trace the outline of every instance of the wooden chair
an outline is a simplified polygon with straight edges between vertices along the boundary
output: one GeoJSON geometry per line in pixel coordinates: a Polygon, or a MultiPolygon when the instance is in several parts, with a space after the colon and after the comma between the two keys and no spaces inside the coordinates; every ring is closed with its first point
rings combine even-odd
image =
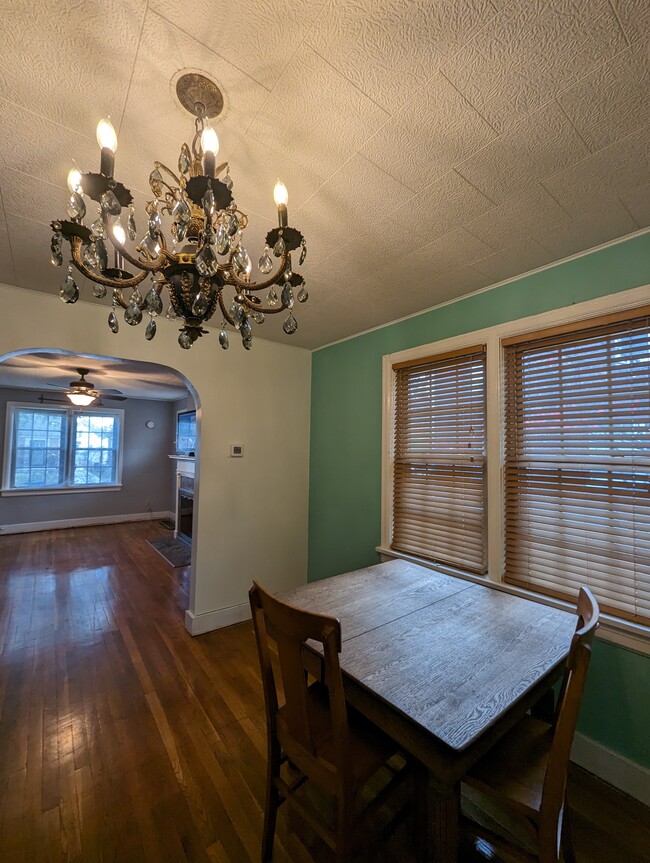
{"type": "Polygon", "coordinates": [[[487,841],[507,859],[545,863],[559,863],[563,850],[566,863],[575,863],[565,802],[568,764],[591,652],[591,642],[598,624],[599,607],[590,590],[581,587],[577,604],[578,620],[554,714],[550,724],[528,715],[501,741],[476,764],[464,781],[464,826],[466,831],[487,841]],[[467,818],[468,797],[470,804],[478,807],[475,811],[488,816],[492,825],[497,825],[497,831],[467,818]],[[523,846],[518,848],[500,834],[504,829],[523,846]]]}
{"type": "Polygon", "coordinates": [[[334,850],[337,863],[360,859],[352,848],[356,838],[366,845],[376,830],[364,830],[363,826],[373,810],[383,803],[405,776],[404,764],[388,773],[389,780],[373,799],[374,806],[361,805],[361,792],[369,781],[397,752],[397,745],[346,705],[339,659],[341,648],[341,628],[338,619],[302,610],[279,600],[255,583],[249,594],[262,674],[267,722],[267,782],[261,857],[265,863],[272,858],[277,810],[288,799],[301,818],[334,850]],[[334,825],[328,828],[324,824],[323,813],[310,806],[302,784],[315,786],[333,803],[334,825]],[[320,645],[323,653],[322,680],[310,683],[304,662],[307,639],[320,645]],[[271,644],[276,647],[285,702],[281,705],[271,657],[271,644]],[[282,779],[281,768],[284,763],[297,776],[292,780],[282,779]]]}

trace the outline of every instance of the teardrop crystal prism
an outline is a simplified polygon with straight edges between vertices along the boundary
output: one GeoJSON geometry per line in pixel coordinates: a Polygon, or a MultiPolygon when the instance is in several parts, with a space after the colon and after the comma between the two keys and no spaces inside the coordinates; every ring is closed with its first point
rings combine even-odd
{"type": "Polygon", "coordinates": [[[268,293],[267,298],[268,305],[271,307],[277,306],[279,301],[277,293],[275,288],[271,288],[268,293]]]}
{"type": "Polygon", "coordinates": [[[152,340],[156,333],[157,328],[156,321],[152,317],[147,326],[145,332],[145,336],[146,340],[152,340]]]}
{"type": "Polygon", "coordinates": [[[268,247],[266,247],[264,252],[260,258],[258,264],[260,271],[264,274],[270,273],[273,268],[273,263],[271,258],[268,252],[268,247]]]}
{"type": "Polygon", "coordinates": [[[238,328],[244,315],[243,307],[237,302],[233,302],[230,308],[229,312],[230,316],[233,321],[235,326],[238,328]]]}
{"type": "Polygon", "coordinates": [[[295,318],[291,312],[283,323],[283,329],[285,333],[290,335],[295,333],[298,328],[298,324],[295,318]]]}
{"type": "Polygon", "coordinates": [[[227,229],[229,236],[233,237],[237,232],[239,228],[239,221],[237,216],[234,212],[230,217],[228,224],[227,229]]]}
{"type": "Polygon", "coordinates": [[[247,316],[243,314],[240,326],[240,334],[244,340],[252,338],[252,326],[247,316]]]}
{"type": "Polygon", "coordinates": [[[293,275],[292,267],[291,269],[291,264],[290,261],[287,265],[283,275],[286,282],[289,282],[293,275]]]}
{"type": "Polygon", "coordinates": [[[206,296],[203,292],[199,292],[196,296],[192,304],[192,315],[201,319],[207,311],[208,307],[208,300],[206,296]]]}
{"type": "Polygon", "coordinates": [[[116,314],[112,310],[108,317],[108,321],[109,327],[114,334],[118,333],[119,329],[119,323],[116,314]]]}
{"type": "Polygon", "coordinates": [[[187,350],[191,348],[193,343],[193,340],[187,330],[183,330],[180,334],[178,340],[179,345],[184,349],[187,350]]]}
{"type": "Polygon", "coordinates": [[[252,336],[251,338],[243,339],[242,341],[243,347],[247,350],[251,350],[252,348],[252,336]]]}
{"type": "Polygon", "coordinates": [[[228,335],[226,331],[222,329],[219,334],[219,343],[223,350],[227,350],[229,346],[229,339],[228,335]]]}
{"type": "Polygon", "coordinates": [[[96,298],[101,299],[105,297],[107,293],[107,289],[105,285],[95,284],[93,287],[93,294],[96,298]]]}
{"type": "Polygon", "coordinates": [[[130,302],[125,311],[124,316],[125,322],[131,326],[137,326],[142,320],[142,312],[138,305],[130,302]]]}
{"type": "Polygon", "coordinates": [[[297,295],[297,299],[299,303],[304,303],[308,301],[309,296],[308,292],[303,284],[299,290],[297,295]]]}
{"type": "Polygon", "coordinates": [[[178,168],[181,174],[186,174],[189,172],[191,165],[191,160],[189,148],[187,144],[183,142],[181,149],[178,162],[178,168]]]}
{"type": "Polygon", "coordinates": [[[63,258],[60,247],[60,239],[57,238],[61,235],[54,234],[51,241],[51,257],[50,259],[53,266],[61,266],[63,263],[63,258]]]}
{"type": "Polygon", "coordinates": [[[151,189],[156,197],[162,197],[162,176],[159,170],[156,168],[150,173],[149,180],[149,184],[151,189]]]}
{"type": "Polygon", "coordinates": [[[224,225],[219,225],[216,236],[216,244],[218,253],[222,255],[227,254],[230,249],[230,238],[224,225]]]}
{"type": "Polygon", "coordinates": [[[257,310],[252,312],[251,316],[255,322],[255,323],[259,324],[263,324],[265,320],[265,316],[263,312],[257,310]]]}
{"type": "Polygon", "coordinates": [[[204,212],[207,218],[211,218],[213,216],[215,209],[215,204],[214,193],[211,184],[209,184],[207,189],[203,196],[202,201],[204,212]]]}
{"type": "Polygon", "coordinates": [[[69,198],[67,206],[67,212],[71,219],[78,220],[82,220],[86,213],[86,207],[82,197],[76,192],[72,192],[69,198]]]}
{"type": "Polygon", "coordinates": [[[132,290],[130,298],[131,303],[140,307],[143,305],[143,299],[140,291],[137,287],[132,290]]]}
{"type": "Polygon", "coordinates": [[[307,254],[307,247],[305,242],[303,240],[299,259],[299,264],[300,266],[305,262],[307,254]]]}
{"type": "Polygon", "coordinates": [[[143,239],[140,244],[140,247],[153,259],[159,256],[161,247],[157,238],[152,238],[149,232],[143,239]]]}
{"type": "Polygon", "coordinates": [[[95,238],[106,238],[106,232],[101,214],[91,225],[91,232],[95,238]]]}
{"type": "Polygon", "coordinates": [[[98,269],[103,272],[108,266],[108,254],[104,240],[100,237],[96,238],[94,243],[98,269]]]}
{"type": "Polygon", "coordinates": [[[131,208],[127,220],[127,232],[128,238],[132,241],[136,241],[137,231],[134,213],[133,208],[131,208]]]}
{"type": "Polygon", "coordinates": [[[286,245],[284,239],[280,236],[274,246],[273,252],[276,257],[280,257],[286,254],[286,245]]]}
{"type": "Polygon", "coordinates": [[[167,309],[166,314],[166,318],[170,321],[174,321],[178,319],[178,316],[175,311],[172,305],[170,304],[167,309]]]}
{"type": "Polygon", "coordinates": [[[150,215],[148,225],[148,230],[149,234],[152,239],[156,239],[161,231],[162,227],[162,223],[160,213],[154,209],[150,215]]]}
{"type": "Polygon", "coordinates": [[[250,258],[246,250],[240,246],[235,254],[233,258],[233,264],[237,272],[241,275],[250,275],[252,268],[250,258]]]}
{"type": "Polygon", "coordinates": [[[98,258],[95,243],[90,243],[84,247],[84,250],[82,259],[85,266],[90,269],[94,269],[98,264],[98,258]]]}
{"type": "Polygon", "coordinates": [[[110,215],[120,215],[121,211],[121,204],[112,189],[108,189],[101,195],[100,203],[103,211],[110,215]]]}
{"type": "Polygon", "coordinates": [[[211,276],[215,275],[218,269],[217,249],[213,243],[206,243],[196,256],[195,261],[195,266],[198,272],[204,276],[211,276]]]}
{"type": "Polygon", "coordinates": [[[72,304],[76,302],[79,297],[79,290],[77,285],[72,276],[69,270],[64,279],[59,294],[62,301],[68,304],[72,304]]]}
{"type": "MultiPolygon", "coordinates": [[[[163,304],[160,296],[153,286],[147,293],[144,299],[144,309],[153,317],[154,317],[162,313],[163,309],[163,304]]],[[[133,294],[131,299],[133,302],[133,294]]]]}
{"type": "Polygon", "coordinates": [[[294,303],[293,291],[291,285],[286,282],[282,289],[281,296],[282,303],[284,307],[290,309],[293,307],[294,303]]]}
{"type": "Polygon", "coordinates": [[[226,187],[229,191],[232,191],[233,185],[233,181],[230,175],[228,173],[224,179],[224,183],[226,187]]]}
{"type": "Polygon", "coordinates": [[[172,209],[171,215],[177,222],[187,224],[191,218],[191,211],[184,199],[179,199],[172,209]]]}

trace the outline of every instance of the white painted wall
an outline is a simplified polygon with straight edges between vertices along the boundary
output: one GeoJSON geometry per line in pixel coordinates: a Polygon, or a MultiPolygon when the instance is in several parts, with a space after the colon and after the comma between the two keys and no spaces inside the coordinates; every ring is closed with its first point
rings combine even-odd
{"type": "Polygon", "coordinates": [[[156,362],[177,370],[196,391],[200,422],[200,473],[195,499],[198,509],[197,539],[193,548],[193,583],[186,625],[195,634],[243,619],[248,615],[247,592],[254,577],[274,591],[306,582],[307,552],[308,480],[311,355],[307,350],[256,338],[251,352],[244,351],[235,337],[228,352],[220,349],[214,331],[185,352],[177,345],[178,327],[161,318],[156,339],[147,343],[142,326],[131,328],[122,322],[119,334],[113,335],[106,324],[108,308],[80,301],[73,306],[64,306],[59,297],[0,284],[0,359],[16,351],[28,349],[60,349],[82,354],[156,362]],[[229,444],[237,442],[245,446],[244,459],[229,459],[229,444]]]}

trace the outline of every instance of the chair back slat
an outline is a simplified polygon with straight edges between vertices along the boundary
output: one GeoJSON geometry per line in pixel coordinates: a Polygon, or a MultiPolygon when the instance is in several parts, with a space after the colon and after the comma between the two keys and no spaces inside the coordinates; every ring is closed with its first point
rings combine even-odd
{"type": "Polygon", "coordinates": [[[577,604],[578,620],[573,638],[557,703],[553,726],[553,739],[544,781],[539,827],[540,843],[553,843],[558,854],[561,843],[562,815],[565,797],[568,766],[591,654],[591,645],[599,620],[599,608],[596,599],[588,588],[581,588],[577,604]]]}
{"type": "MultiPolygon", "coordinates": [[[[327,688],[329,697],[329,734],[335,743],[331,750],[344,759],[347,718],[339,659],[341,647],[341,628],[338,619],[300,609],[278,599],[255,583],[249,594],[260,657],[268,722],[273,734],[277,731],[278,689],[271,660],[270,642],[275,643],[284,694],[283,712],[289,733],[295,742],[307,752],[314,756],[318,742],[323,739],[323,727],[317,727],[308,688],[308,681],[304,660],[305,642],[309,640],[322,645],[325,673],[323,682],[327,688]]],[[[322,711],[318,718],[322,721],[322,711]]]]}

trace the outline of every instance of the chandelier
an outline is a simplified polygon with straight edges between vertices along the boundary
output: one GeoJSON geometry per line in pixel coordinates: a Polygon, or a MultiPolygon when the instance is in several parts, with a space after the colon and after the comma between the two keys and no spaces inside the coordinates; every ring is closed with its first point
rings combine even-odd
{"type": "Polygon", "coordinates": [[[218,139],[208,120],[220,114],[224,98],[215,84],[199,74],[181,75],[176,88],[180,103],[195,116],[195,130],[191,145],[182,143],[176,172],[156,160],[148,181],[154,198],[146,204],[147,230],[131,253],[125,243],[138,241],[132,193],[113,177],[117,138],[110,121],[100,120],[96,135],[101,150],[100,173],[83,173],[73,167],[68,176],[67,220],[52,221],[51,260],[54,266],[63,266],[62,240],[69,242],[71,259],[59,293],[64,303],[73,304],[80,298],[73,267],[94,283],[93,295],[101,299],[112,289],[112,306],[107,322],[113,334],[119,331],[118,308],[122,308],[127,325],[136,326],[149,316],[144,338],[151,341],[156,333],[156,318],[164,311],[163,294],[168,293],[167,319],[182,321],[178,342],[185,350],[208,331],[203,326],[219,308],[222,318],[219,340],[222,349],[229,347],[228,324],[238,330],[245,350],[252,348],[253,324],[263,324],[266,315],[288,312],[283,322],[283,331],[291,336],[298,329],[293,302],[306,303],[308,295],[303,278],[292,269],[292,253],[299,249],[299,266],[304,262],[307,251],[303,234],[288,225],[288,190],[278,179],[273,192],[278,214],[278,227],[268,232],[258,268],[266,278],[251,282],[252,263],[242,238],[249,219],[236,205],[228,162],[217,165],[218,139]],[[84,222],[92,201],[97,203],[97,215],[88,227],[84,222]],[[152,283],[145,293],[140,288],[149,275],[152,283]]]}

